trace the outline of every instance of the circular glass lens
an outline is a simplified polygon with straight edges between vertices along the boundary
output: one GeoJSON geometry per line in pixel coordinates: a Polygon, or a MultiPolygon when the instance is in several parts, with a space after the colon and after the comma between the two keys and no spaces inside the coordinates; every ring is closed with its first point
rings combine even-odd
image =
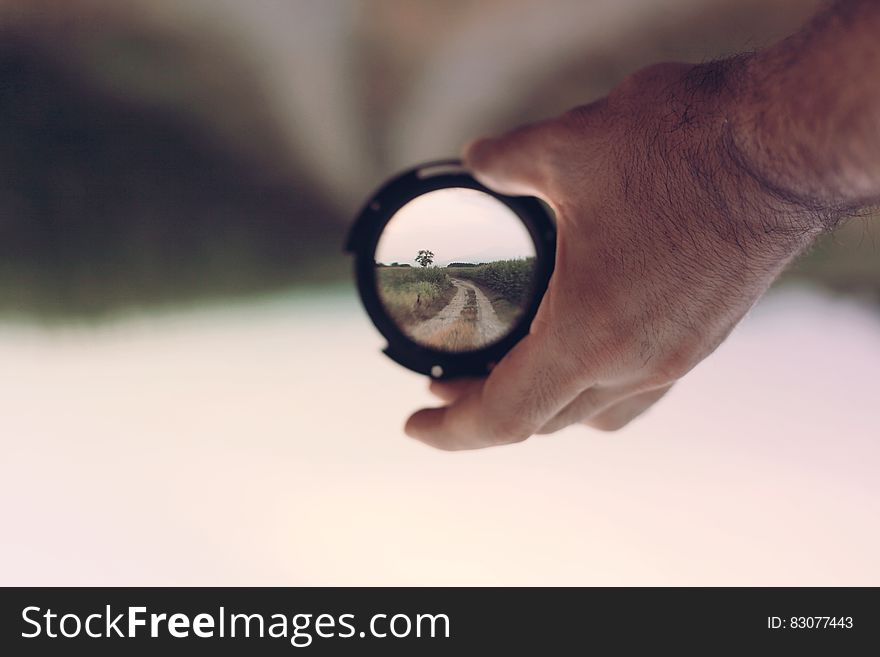
{"type": "Polygon", "coordinates": [[[419,345],[441,351],[456,353],[479,350],[501,340],[513,330],[530,300],[534,289],[536,249],[530,234],[516,213],[494,197],[477,190],[464,188],[446,188],[424,194],[404,205],[388,222],[379,240],[374,257],[379,298],[390,318],[403,333],[419,345]]]}

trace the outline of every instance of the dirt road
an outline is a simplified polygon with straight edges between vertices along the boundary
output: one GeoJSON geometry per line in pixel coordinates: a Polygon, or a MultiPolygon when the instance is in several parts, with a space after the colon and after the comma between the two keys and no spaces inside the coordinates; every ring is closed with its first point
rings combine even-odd
{"type": "Polygon", "coordinates": [[[484,293],[474,284],[466,280],[450,277],[451,282],[456,288],[456,292],[450,303],[429,319],[417,325],[410,330],[411,337],[422,344],[450,351],[466,351],[486,346],[503,336],[509,328],[506,324],[499,320],[491,303],[484,293]]]}

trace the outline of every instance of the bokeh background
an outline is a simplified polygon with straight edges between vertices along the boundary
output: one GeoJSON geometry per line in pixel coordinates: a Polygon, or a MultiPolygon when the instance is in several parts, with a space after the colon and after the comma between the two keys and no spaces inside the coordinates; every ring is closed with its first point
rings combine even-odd
{"type": "Polygon", "coordinates": [[[391,172],[415,162],[455,154],[463,142],[596,99],[637,68],[661,60],[701,61],[768,44],[797,28],[818,5],[808,0],[325,0],[0,0],[0,584],[880,584],[880,427],[876,378],[880,359],[880,226],[873,218],[852,221],[797,262],[719,351],[683,380],[661,405],[620,433],[607,435],[576,428],[507,448],[451,455],[430,450],[402,436],[407,413],[430,401],[423,381],[380,356],[381,341],[360,309],[340,244],[360,201],[391,172]]]}

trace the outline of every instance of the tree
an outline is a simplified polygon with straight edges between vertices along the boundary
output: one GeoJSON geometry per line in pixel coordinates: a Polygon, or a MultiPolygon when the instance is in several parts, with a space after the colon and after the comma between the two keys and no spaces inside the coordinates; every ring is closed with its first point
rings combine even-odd
{"type": "Polygon", "coordinates": [[[417,262],[423,267],[427,267],[429,265],[433,263],[434,257],[434,253],[428,250],[419,250],[418,255],[413,259],[417,262]]]}

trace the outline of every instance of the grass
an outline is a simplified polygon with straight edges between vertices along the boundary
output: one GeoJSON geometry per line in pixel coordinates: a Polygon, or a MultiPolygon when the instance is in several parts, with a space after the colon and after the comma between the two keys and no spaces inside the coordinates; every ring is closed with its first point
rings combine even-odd
{"type": "Polygon", "coordinates": [[[377,284],[380,297],[391,317],[401,327],[412,326],[433,316],[449,303],[456,291],[445,269],[430,267],[382,267],[376,268],[377,284]]]}
{"type": "Polygon", "coordinates": [[[459,321],[451,324],[431,335],[429,339],[425,341],[426,346],[433,347],[440,350],[452,352],[459,352],[472,350],[479,345],[479,338],[474,321],[459,321]]]}

